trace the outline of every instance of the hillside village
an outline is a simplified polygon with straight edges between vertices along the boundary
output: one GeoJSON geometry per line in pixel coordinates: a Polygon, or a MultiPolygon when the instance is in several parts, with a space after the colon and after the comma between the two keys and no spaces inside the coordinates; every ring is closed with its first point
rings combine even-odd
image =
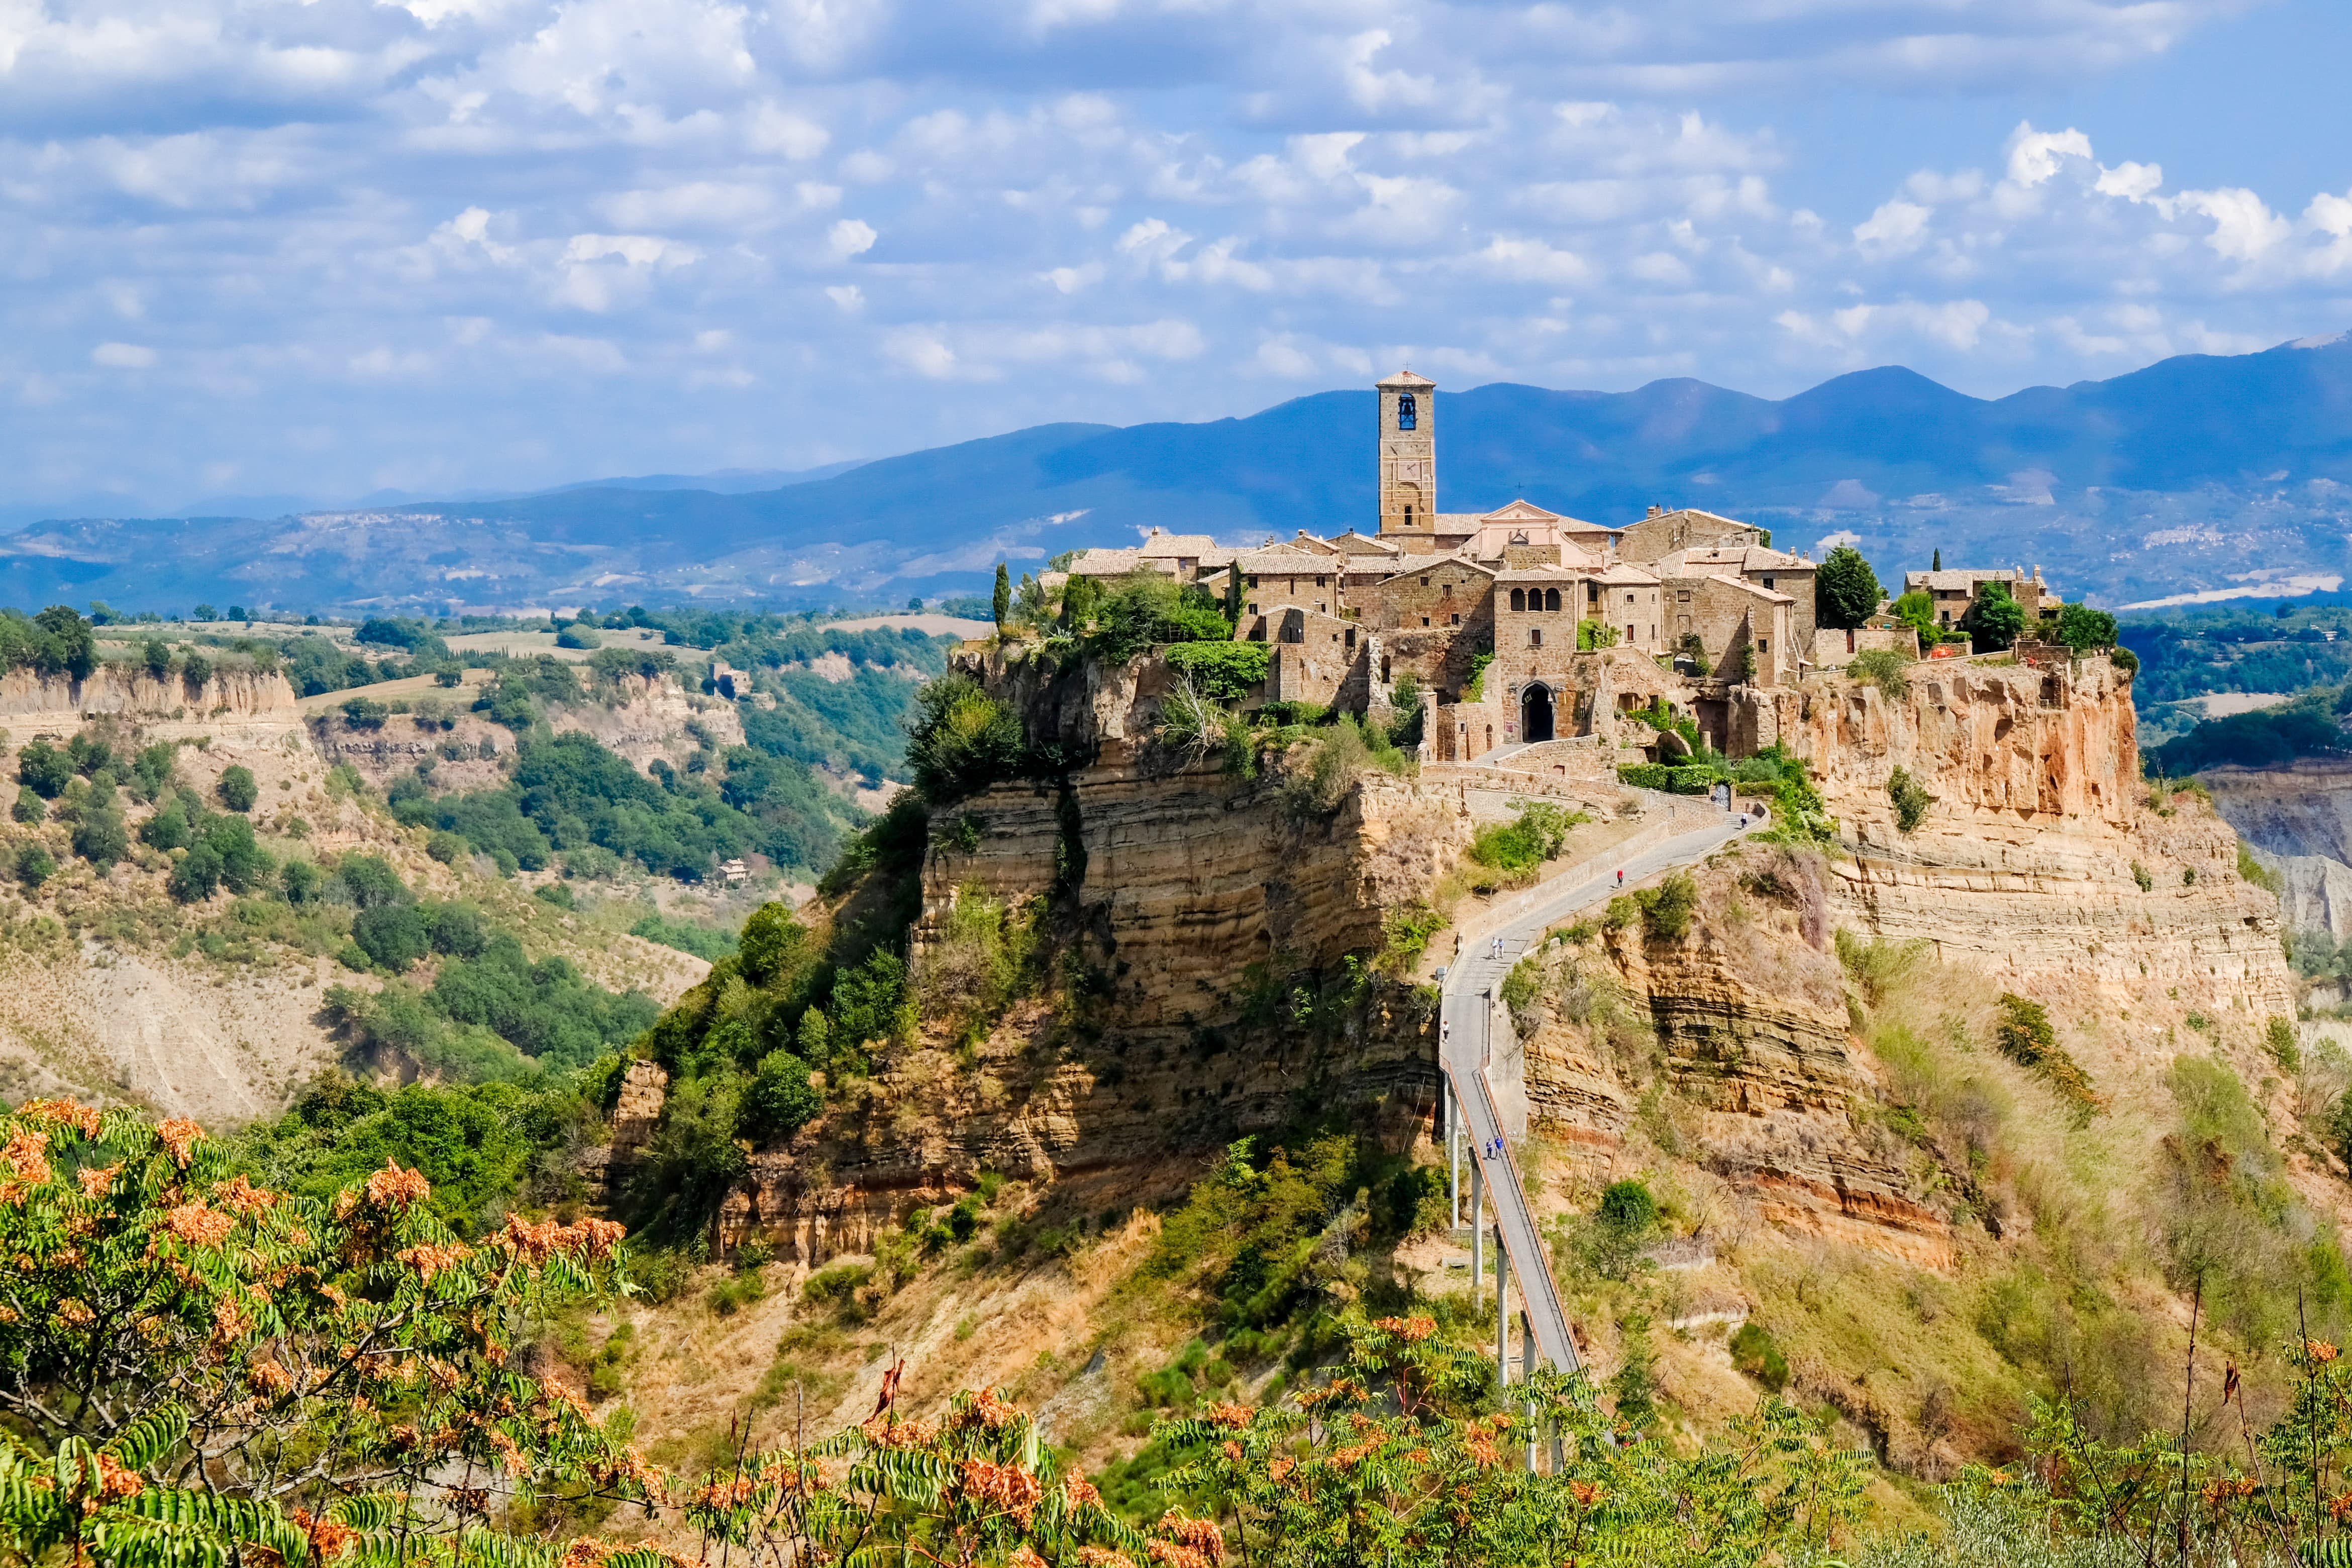
{"type": "Polygon", "coordinates": [[[1219,595],[1240,639],[1271,644],[1263,699],[1388,716],[1421,706],[1423,757],[1439,761],[1516,759],[1514,767],[1566,773],[1609,765],[1619,716],[1655,706],[1691,718],[1708,745],[1735,756],[1772,744],[1785,727],[1771,697],[1812,668],[1843,667],[1856,653],[1887,649],[1911,659],[1970,652],[1974,606],[1990,593],[2014,600],[2029,628],[2055,622],[2063,604],[2037,565],[1906,572],[1903,598],[1825,624],[1817,607],[1818,562],[1772,547],[1769,529],[1695,507],[1660,508],[1622,528],[1562,516],[1520,497],[1483,514],[1439,510],[1435,383],[1405,369],[1378,383],[1378,528],[1235,548],[1155,528],[1135,548],[1086,549],[1038,581],[1051,594],[1074,576],[1107,582],[1141,570],[1219,595]]]}

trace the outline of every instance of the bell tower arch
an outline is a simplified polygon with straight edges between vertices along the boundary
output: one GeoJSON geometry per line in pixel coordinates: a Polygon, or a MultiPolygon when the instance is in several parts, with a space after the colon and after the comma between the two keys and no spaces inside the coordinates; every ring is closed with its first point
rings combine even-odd
{"type": "Polygon", "coordinates": [[[1379,532],[1414,551],[1433,549],[1437,501],[1434,455],[1434,382],[1404,369],[1378,383],[1380,423],[1376,446],[1381,511],[1379,532]]]}

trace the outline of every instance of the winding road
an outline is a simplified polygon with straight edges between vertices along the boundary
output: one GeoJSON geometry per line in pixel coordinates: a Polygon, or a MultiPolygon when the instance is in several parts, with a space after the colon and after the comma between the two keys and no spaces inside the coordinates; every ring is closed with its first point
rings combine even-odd
{"type": "Polygon", "coordinates": [[[1645,845],[1637,841],[1621,848],[1626,858],[1582,862],[1521,894],[1478,929],[1465,931],[1459,954],[1445,974],[1441,1009],[1441,1063],[1460,1110],[1466,1138],[1485,1174],[1485,1186],[1495,1206],[1501,1239],[1517,1280],[1538,1346],[1551,1366],[1565,1373],[1580,1365],[1575,1345],[1486,1070],[1496,993],[1517,960],[1551,926],[1616,893],[1620,884],[1630,887],[1655,873],[1698,862],[1742,832],[1741,817],[1685,798],[1672,808],[1702,825],[1645,845]]]}

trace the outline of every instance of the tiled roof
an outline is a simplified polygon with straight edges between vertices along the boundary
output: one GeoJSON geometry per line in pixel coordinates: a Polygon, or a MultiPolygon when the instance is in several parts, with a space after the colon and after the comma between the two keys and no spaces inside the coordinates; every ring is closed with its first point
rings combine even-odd
{"type": "Polygon", "coordinates": [[[1456,553],[1417,558],[1402,565],[1402,569],[1384,579],[1382,582],[1396,582],[1407,578],[1428,574],[1437,567],[1460,568],[1492,578],[1497,575],[1496,569],[1483,564],[1464,555],[1456,553]]]}
{"type": "Polygon", "coordinates": [[[1612,563],[1598,574],[1598,580],[1605,585],[1659,586],[1661,580],[1657,575],[1640,567],[1620,562],[1612,563]]]}
{"type": "Polygon", "coordinates": [[[2025,573],[2015,568],[1975,570],[1958,569],[1906,572],[1904,580],[1906,592],[1916,591],[1973,593],[1976,584],[1986,581],[2018,582],[2025,580],[2025,573]]]}
{"type": "Polygon", "coordinates": [[[1135,549],[1139,555],[1154,558],[1197,557],[1217,548],[1215,539],[1210,535],[1186,535],[1164,533],[1155,528],[1135,549]]]}
{"type": "Polygon", "coordinates": [[[1496,580],[1498,584],[1551,583],[1580,582],[1602,574],[1569,567],[1545,564],[1530,567],[1507,567],[1496,572],[1496,580]]]}

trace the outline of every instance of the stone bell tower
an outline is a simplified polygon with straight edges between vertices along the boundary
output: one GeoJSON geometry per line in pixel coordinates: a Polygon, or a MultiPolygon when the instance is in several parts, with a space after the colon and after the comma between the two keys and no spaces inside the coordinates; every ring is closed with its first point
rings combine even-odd
{"type": "Polygon", "coordinates": [[[1378,481],[1380,489],[1380,535],[1396,541],[1408,550],[1427,551],[1433,549],[1436,504],[1433,416],[1434,382],[1404,370],[1378,383],[1380,424],[1377,440],[1378,481]]]}

